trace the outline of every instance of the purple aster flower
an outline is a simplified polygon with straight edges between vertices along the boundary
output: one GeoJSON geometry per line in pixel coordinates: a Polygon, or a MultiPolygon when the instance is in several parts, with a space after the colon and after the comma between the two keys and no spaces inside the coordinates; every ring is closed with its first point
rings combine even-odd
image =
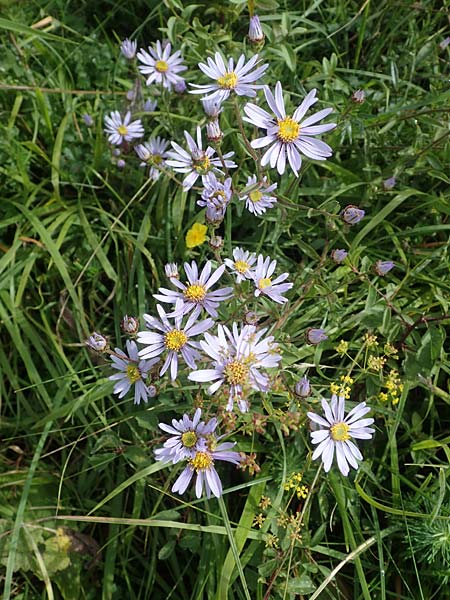
{"type": "Polygon", "coordinates": [[[201,409],[197,408],[192,421],[186,413],[180,420],[172,419],[172,426],[163,423],[159,423],[159,428],[172,436],[164,443],[163,447],[155,450],[156,460],[171,462],[174,464],[182,460],[193,458],[198,450],[202,449],[214,432],[218,423],[217,418],[210,419],[206,424],[200,420],[201,416],[201,409]]]}
{"type": "Polygon", "coordinates": [[[222,301],[229,299],[233,294],[233,288],[229,287],[224,288],[214,291],[209,290],[220,278],[225,270],[225,264],[218,267],[215,272],[211,275],[212,265],[211,261],[207,261],[200,274],[196,262],[192,261],[191,265],[184,263],[184,266],[188,281],[185,285],[175,278],[171,278],[171,282],[179,291],[175,291],[164,288],[159,289],[160,294],[155,294],[154,297],[161,302],[176,304],[177,300],[180,299],[184,302],[180,310],[184,314],[193,311],[197,318],[203,308],[213,319],[218,316],[217,309],[222,301]]]}
{"type": "Polygon", "coordinates": [[[352,225],[359,223],[363,219],[365,215],[365,211],[353,205],[347,205],[341,213],[342,220],[346,223],[352,225]]]}
{"type": "Polygon", "coordinates": [[[135,41],[129,40],[127,37],[121,44],[121,51],[124,57],[130,60],[134,59],[134,58],[136,54],[137,46],[137,42],[135,41]]]}
{"type": "Polygon", "coordinates": [[[112,111],[109,116],[105,116],[105,122],[106,126],[104,130],[108,137],[108,141],[114,145],[121,145],[124,141],[129,142],[144,135],[144,129],[140,119],[131,122],[131,113],[129,110],[123,119],[122,118],[119,111],[112,111]]]}
{"type": "Polygon", "coordinates": [[[224,261],[225,265],[230,269],[233,274],[237,276],[236,283],[240,283],[246,279],[252,279],[254,272],[252,268],[256,260],[256,255],[238,247],[233,250],[233,260],[226,258],[224,261]]]}
{"type": "Polygon", "coordinates": [[[301,397],[306,397],[310,396],[311,390],[310,382],[306,376],[302,376],[304,377],[298,382],[297,383],[295,387],[295,394],[301,397]]]}
{"type": "Polygon", "coordinates": [[[350,466],[358,470],[358,460],[363,460],[363,456],[356,445],[350,439],[371,439],[375,430],[367,426],[374,423],[374,418],[361,418],[370,411],[365,402],[359,404],[345,416],[345,397],[333,395],[331,399],[331,408],[326,400],[322,398],[323,417],[311,412],[306,413],[311,421],[322,427],[318,430],[311,432],[311,439],[313,444],[318,444],[312,456],[312,460],[322,457],[325,473],[330,470],[335,452],[339,469],[343,475],[347,476],[350,470],[350,466]]]}
{"type": "Polygon", "coordinates": [[[334,249],[331,253],[331,257],[334,262],[338,263],[338,264],[343,262],[348,255],[348,252],[344,249],[334,249]]]}
{"type": "Polygon", "coordinates": [[[262,294],[281,304],[289,301],[282,295],[284,293],[293,287],[293,283],[282,283],[289,275],[287,272],[280,275],[273,280],[271,278],[275,270],[277,263],[276,259],[271,261],[270,257],[266,257],[266,259],[261,255],[259,255],[257,261],[256,269],[252,277],[256,286],[255,295],[257,297],[262,294]]]}
{"type": "Polygon", "coordinates": [[[149,329],[154,329],[158,331],[142,331],[137,334],[137,341],[147,346],[139,351],[139,357],[144,358],[153,358],[167,352],[166,359],[160,371],[160,377],[170,368],[171,379],[176,380],[178,369],[178,358],[180,354],[187,365],[192,369],[196,368],[196,361],[201,357],[197,349],[200,345],[190,339],[203,333],[215,324],[211,317],[197,323],[198,313],[192,313],[184,326],[182,325],[183,315],[182,311],[183,301],[179,299],[176,304],[176,310],[177,314],[174,318],[174,324],[170,322],[164,310],[160,305],[156,306],[160,320],[144,313],[144,318],[149,329]]]}
{"type": "Polygon", "coordinates": [[[244,108],[246,115],[245,120],[260,128],[266,129],[266,135],[251,142],[252,148],[261,148],[269,145],[261,160],[262,167],[269,164],[273,169],[276,165],[279,175],[284,174],[287,159],[295,175],[298,176],[302,161],[301,156],[302,154],[311,159],[318,160],[325,160],[332,155],[332,149],[324,142],[313,137],[336,128],[336,123],[315,125],[332,112],[331,108],[324,109],[307,118],[302,120],[308,109],[318,100],[315,89],[309,92],[301,104],[291,116],[286,114],[281,83],[277,82],[274,96],[267,86],[263,87],[267,103],[276,116],[273,116],[263,109],[252,103],[247,103],[244,108]]]}
{"type": "Polygon", "coordinates": [[[191,90],[191,93],[198,94],[208,94],[206,98],[222,102],[229,97],[231,92],[235,92],[238,96],[243,96],[256,97],[256,89],[260,89],[263,85],[255,85],[255,83],[264,73],[269,65],[265,64],[254,69],[260,61],[256,53],[245,65],[245,57],[242,53],[235,67],[233,58],[228,58],[228,64],[226,65],[220,53],[216,51],[214,60],[208,56],[207,61],[208,64],[202,63],[198,65],[201,71],[209,77],[214,80],[214,83],[198,85],[196,84],[190,84],[194,87],[199,89],[191,90]]]}
{"type": "Polygon", "coordinates": [[[325,330],[318,328],[319,329],[311,328],[306,332],[306,335],[307,339],[310,344],[316,345],[328,339],[328,337],[325,332],[325,330]]]}
{"type": "Polygon", "coordinates": [[[166,149],[169,143],[168,141],[158,136],[158,137],[149,139],[149,141],[142,144],[138,144],[134,149],[137,154],[142,161],[141,166],[150,165],[149,177],[155,181],[161,176],[161,168],[165,167],[165,162],[168,155],[166,149]]]}
{"type": "Polygon", "coordinates": [[[241,200],[245,201],[246,208],[252,213],[258,215],[265,213],[267,208],[272,208],[277,201],[275,196],[270,195],[270,192],[274,191],[277,187],[277,183],[269,184],[265,175],[260,183],[258,182],[256,174],[248,177],[247,185],[240,196],[241,200]]]}
{"type": "Polygon", "coordinates": [[[375,270],[378,275],[383,276],[385,275],[394,268],[395,264],[393,261],[387,261],[377,260],[375,264],[375,270]]]}
{"type": "Polygon", "coordinates": [[[197,200],[197,204],[202,207],[206,207],[207,209],[206,217],[209,222],[214,224],[219,223],[223,220],[227,206],[231,198],[232,192],[232,178],[227,178],[223,183],[219,181],[213,173],[209,173],[204,180],[204,188],[201,195],[201,200],[197,200]]]}
{"type": "Polygon", "coordinates": [[[230,462],[234,464],[239,464],[241,460],[240,453],[230,450],[236,443],[226,442],[217,445],[212,451],[205,445],[202,449],[197,451],[193,457],[189,459],[187,466],[175,482],[172,488],[172,492],[182,494],[185,492],[191,481],[195,472],[197,476],[195,488],[196,497],[200,499],[205,488],[208,499],[212,493],[215,497],[220,497],[222,493],[222,485],[213,462],[220,460],[230,462]]]}
{"type": "Polygon", "coordinates": [[[139,359],[137,344],[129,339],[126,343],[128,355],[120,349],[116,347],[115,351],[116,355],[111,355],[112,363],[112,367],[120,372],[113,375],[109,376],[110,380],[116,381],[113,392],[119,395],[119,399],[125,396],[132,386],[134,386],[134,404],[140,404],[141,398],[144,402],[148,402],[148,388],[144,381],[148,377],[148,373],[153,365],[159,360],[157,359],[147,361],[139,359]]]}
{"type": "MultiPolygon", "coordinates": [[[[177,172],[187,174],[183,182],[183,187],[184,191],[189,190],[195,183],[199,176],[202,176],[204,186],[207,179],[207,175],[212,171],[225,175],[220,169],[222,165],[221,159],[217,157],[213,158],[215,150],[209,146],[203,151],[202,146],[201,127],[197,127],[197,144],[186,130],[184,133],[188,147],[188,151],[185,150],[175,142],[170,142],[175,151],[167,152],[170,159],[166,163],[177,172]]],[[[237,165],[232,161],[227,159],[234,155],[234,151],[223,155],[225,168],[235,168],[237,165]]]]}
{"type": "Polygon", "coordinates": [[[206,333],[205,340],[200,342],[201,348],[213,361],[213,368],[194,371],[188,375],[188,380],[200,382],[213,382],[207,390],[208,394],[213,394],[224,384],[229,385],[229,399],[226,409],[230,411],[233,407],[234,400],[236,400],[242,413],[248,411],[248,403],[246,399],[250,389],[267,392],[270,388],[268,375],[260,372],[260,368],[269,368],[277,366],[281,359],[278,346],[274,341],[273,335],[263,339],[267,329],[263,329],[257,332],[255,326],[245,325],[240,332],[237,325],[233,323],[231,332],[226,326],[218,325],[218,336],[206,333]]]}
{"type": "Polygon", "coordinates": [[[156,41],[156,48],[148,47],[148,52],[142,49],[138,52],[137,57],[142,64],[138,67],[140,72],[147,76],[146,84],[149,86],[153,83],[161,84],[170,91],[174,85],[185,81],[178,73],[185,71],[188,68],[182,64],[183,60],[180,51],[177,51],[171,56],[171,44],[167,43],[163,49],[160,41],[156,41]]]}

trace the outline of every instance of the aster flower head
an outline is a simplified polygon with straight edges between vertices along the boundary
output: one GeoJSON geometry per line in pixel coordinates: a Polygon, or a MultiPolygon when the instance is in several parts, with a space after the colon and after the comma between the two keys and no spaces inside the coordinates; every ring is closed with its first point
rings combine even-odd
{"type": "Polygon", "coordinates": [[[383,276],[385,275],[394,268],[395,264],[394,262],[390,260],[386,261],[378,260],[375,264],[375,270],[378,275],[383,276]]]}
{"type": "Polygon", "coordinates": [[[170,316],[180,313],[186,314],[191,311],[198,317],[201,311],[205,310],[211,317],[215,318],[218,316],[217,309],[222,301],[229,299],[233,294],[233,288],[229,287],[222,288],[214,291],[210,290],[218,281],[225,271],[225,265],[221,265],[212,273],[212,263],[208,260],[200,273],[196,262],[192,261],[191,265],[184,263],[184,268],[188,280],[185,284],[175,278],[171,278],[171,282],[178,290],[172,290],[164,288],[159,289],[160,294],[155,294],[154,297],[161,302],[175,304],[180,298],[182,302],[170,316]]]}
{"type": "Polygon", "coordinates": [[[121,52],[123,56],[129,60],[131,60],[135,58],[137,47],[137,42],[135,41],[129,40],[127,37],[121,44],[121,52]]]}
{"type": "Polygon", "coordinates": [[[85,342],[85,344],[95,351],[100,353],[105,351],[108,347],[108,340],[101,334],[97,332],[93,332],[93,333],[85,342]]]}
{"type": "Polygon", "coordinates": [[[216,52],[213,60],[210,56],[207,59],[207,64],[203,63],[199,63],[200,70],[210,78],[214,80],[214,83],[198,85],[196,84],[190,84],[197,89],[191,91],[191,93],[198,94],[208,94],[206,98],[222,102],[230,96],[231,92],[234,92],[240,96],[256,97],[256,89],[260,89],[263,86],[254,84],[264,73],[269,65],[265,64],[257,67],[260,61],[257,54],[252,57],[246,64],[243,53],[238,60],[235,67],[233,58],[229,58],[226,65],[221,54],[216,52]]]}
{"type": "Polygon", "coordinates": [[[218,325],[218,336],[205,332],[205,339],[200,342],[201,348],[213,361],[212,368],[193,371],[188,375],[188,379],[199,382],[213,382],[207,390],[208,394],[213,394],[224,384],[229,386],[229,398],[226,410],[232,410],[235,399],[242,413],[248,411],[247,395],[251,389],[262,392],[267,392],[270,388],[269,377],[259,370],[277,366],[282,357],[278,352],[278,346],[274,341],[273,336],[263,337],[267,329],[256,331],[255,326],[245,325],[239,332],[238,325],[234,322],[231,330],[225,326],[218,325]]]}
{"type": "Polygon", "coordinates": [[[119,111],[112,111],[109,116],[105,116],[105,122],[106,126],[104,130],[108,137],[109,142],[114,145],[120,145],[125,142],[129,142],[144,135],[144,129],[140,119],[131,122],[131,111],[128,111],[123,119],[119,111]]]}
{"type": "Polygon", "coordinates": [[[274,301],[281,304],[289,301],[282,295],[294,286],[289,282],[283,283],[289,275],[288,273],[284,273],[272,280],[273,275],[277,264],[277,260],[271,260],[269,256],[265,258],[260,254],[257,259],[257,263],[255,271],[252,276],[256,288],[255,293],[256,298],[262,294],[268,297],[274,301]]]}
{"type": "Polygon", "coordinates": [[[183,59],[179,50],[175,52],[171,55],[171,44],[167,43],[163,48],[161,42],[157,40],[155,48],[148,47],[148,52],[142,49],[137,54],[137,60],[141,63],[138,67],[140,72],[147,77],[146,83],[148,86],[154,83],[160,84],[169,90],[176,84],[185,81],[178,73],[185,71],[188,68],[182,64],[183,59]]]}
{"type": "Polygon", "coordinates": [[[207,221],[214,224],[218,224],[223,220],[227,206],[232,196],[232,179],[228,178],[223,182],[219,181],[213,173],[209,173],[204,180],[204,188],[201,195],[201,199],[197,201],[198,205],[207,209],[206,214],[207,221]]]}
{"type": "Polygon", "coordinates": [[[315,345],[327,340],[329,338],[326,334],[324,329],[318,328],[311,328],[307,330],[306,335],[307,340],[310,344],[315,345]]]}
{"type": "Polygon", "coordinates": [[[356,206],[352,205],[349,205],[345,207],[341,213],[342,220],[346,223],[352,225],[359,223],[363,219],[365,215],[365,211],[356,206]]]}
{"type": "Polygon", "coordinates": [[[343,262],[348,255],[348,252],[344,249],[334,249],[331,253],[331,257],[334,262],[338,264],[343,262]]]}
{"type": "Polygon", "coordinates": [[[261,148],[270,146],[265,152],[261,160],[261,165],[264,166],[270,163],[271,168],[277,167],[278,172],[281,176],[285,171],[287,159],[295,175],[298,176],[302,161],[301,155],[320,161],[325,160],[332,155],[332,150],[329,145],[314,137],[336,128],[335,122],[321,125],[316,124],[332,112],[331,108],[324,109],[307,118],[303,119],[308,109],[317,102],[316,89],[311,90],[291,116],[286,114],[281,83],[277,82],[274,95],[270,90],[268,86],[264,86],[264,93],[268,104],[275,116],[270,115],[267,111],[252,103],[248,103],[243,107],[247,116],[243,119],[258,127],[266,130],[266,135],[251,142],[252,148],[261,148]]]}
{"type": "Polygon", "coordinates": [[[320,426],[319,430],[310,432],[312,443],[317,445],[312,456],[312,460],[322,457],[325,473],[330,470],[335,453],[339,470],[346,477],[352,467],[358,469],[358,461],[363,460],[363,456],[351,439],[371,439],[375,430],[369,427],[375,420],[371,418],[362,418],[370,411],[365,402],[359,404],[345,416],[345,397],[333,395],[330,404],[322,398],[323,417],[311,412],[306,413],[310,420],[320,426]]]}
{"type": "Polygon", "coordinates": [[[182,300],[178,300],[176,307],[177,315],[173,317],[173,323],[171,323],[163,308],[157,304],[157,310],[160,320],[144,313],[147,328],[155,331],[142,331],[137,334],[138,342],[148,347],[139,350],[139,357],[148,359],[158,357],[166,352],[166,359],[160,371],[160,377],[170,368],[170,375],[172,380],[176,379],[178,371],[178,363],[180,354],[186,364],[192,369],[196,368],[196,361],[201,357],[197,350],[199,344],[190,339],[203,333],[215,324],[211,317],[197,323],[198,314],[192,313],[183,326],[182,300]]]}
{"type": "Polygon", "coordinates": [[[247,279],[252,279],[253,274],[254,272],[252,268],[256,261],[256,256],[255,254],[237,247],[233,251],[233,260],[226,258],[224,261],[225,264],[237,278],[236,279],[236,283],[240,283],[247,279]]]}
{"type": "Polygon", "coordinates": [[[168,155],[166,151],[169,142],[166,140],[158,136],[157,138],[152,138],[147,142],[135,146],[136,153],[143,162],[140,166],[145,166],[145,164],[150,164],[149,178],[156,180],[161,176],[161,168],[165,166],[165,162],[168,155]]]}
{"type": "MultiPolygon", "coordinates": [[[[219,167],[223,166],[220,158],[214,156],[215,150],[209,146],[203,151],[202,144],[201,128],[197,126],[197,143],[186,130],[184,133],[189,150],[185,150],[175,142],[171,143],[174,150],[167,153],[170,158],[166,163],[177,172],[187,174],[183,182],[183,187],[184,191],[189,190],[195,183],[200,175],[204,185],[207,180],[207,175],[212,171],[217,173],[224,174],[219,167]]],[[[227,159],[234,155],[234,151],[223,155],[225,168],[235,168],[237,165],[232,161],[227,159]]]]}
{"type": "Polygon", "coordinates": [[[118,394],[120,398],[124,397],[134,385],[134,404],[140,404],[141,400],[148,402],[148,389],[144,380],[148,378],[148,373],[153,365],[159,361],[156,359],[146,361],[139,358],[137,344],[129,339],[126,343],[127,349],[127,353],[116,347],[115,354],[111,356],[112,360],[112,367],[120,372],[108,377],[115,382],[113,393],[118,394]]]}
{"type": "Polygon", "coordinates": [[[196,451],[193,457],[189,458],[187,467],[185,468],[172,487],[172,492],[182,494],[185,492],[191,481],[195,472],[197,476],[195,488],[196,497],[201,498],[204,488],[209,499],[212,493],[216,498],[222,496],[222,484],[214,465],[215,462],[220,460],[230,462],[234,464],[239,464],[241,460],[241,454],[230,449],[236,444],[231,442],[224,442],[219,444],[212,450],[206,444],[200,449],[196,451]]]}
{"type": "Polygon", "coordinates": [[[272,208],[277,201],[275,196],[270,195],[277,187],[277,183],[269,184],[265,175],[262,180],[263,181],[258,182],[257,176],[253,175],[248,177],[246,188],[240,196],[241,200],[245,201],[246,208],[252,213],[258,215],[265,213],[267,208],[272,208]]]}
{"type": "Polygon", "coordinates": [[[197,408],[192,419],[185,413],[181,420],[172,419],[172,425],[168,425],[164,423],[159,424],[160,429],[172,435],[164,444],[162,448],[155,450],[156,460],[165,461],[169,461],[175,464],[182,460],[194,457],[197,451],[202,449],[208,441],[213,435],[218,423],[217,418],[210,419],[207,423],[200,421],[201,417],[201,409],[197,408]]]}

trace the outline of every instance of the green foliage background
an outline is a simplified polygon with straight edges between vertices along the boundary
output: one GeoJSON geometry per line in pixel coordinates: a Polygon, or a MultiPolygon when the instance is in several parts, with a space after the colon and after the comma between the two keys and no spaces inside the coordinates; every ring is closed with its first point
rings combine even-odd
{"type": "MultiPolygon", "coordinates": [[[[449,315],[449,49],[438,45],[449,33],[449,2],[371,1],[256,2],[267,38],[262,54],[269,64],[268,84],[281,80],[296,107],[309,89],[317,87],[322,104],[334,108],[339,127],[325,138],[335,151],[331,161],[304,167],[299,180],[286,174],[279,182],[280,204],[261,219],[249,218],[236,203],[220,233],[225,237],[224,257],[237,245],[275,257],[294,285],[287,307],[256,306],[263,321],[272,326],[285,354],[276,392],[258,408],[266,418],[265,433],[256,434],[248,417],[240,417],[236,439],[240,450],[256,453],[262,471],[258,475],[223,470],[225,493],[222,501],[174,497],[169,491],[178,472],[154,463],[153,449],[163,441],[156,424],[191,410],[199,389],[183,380],[175,390],[164,382],[153,404],[137,406],[113,396],[104,359],[90,354],[83,341],[94,329],[111,335],[112,344],[124,345],[118,323],[124,314],[140,315],[155,308],[152,295],[163,281],[165,262],[211,258],[207,245],[187,252],[183,236],[199,215],[194,193],[186,194],[164,176],[153,185],[130,156],[124,172],[112,162],[103,131],[103,114],[126,107],[125,93],[134,86],[127,63],[119,54],[119,42],[126,37],[136,38],[140,48],[167,37],[186,59],[188,82],[205,82],[195,65],[219,46],[226,57],[247,51],[248,8],[246,2],[108,1],[56,0],[18,3],[2,0],[0,22],[2,62],[0,69],[0,216],[0,582],[6,598],[164,598],[183,599],[376,598],[428,599],[449,597],[449,366],[446,350],[449,315]],[[378,429],[374,440],[363,447],[365,460],[357,474],[345,479],[335,470],[326,477],[310,459],[306,414],[335,381],[350,372],[355,380],[351,401],[371,404],[378,429]],[[398,370],[404,388],[397,405],[379,401],[389,368],[398,370]],[[368,369],[368,354],[380,352],[386,342],[398,348],[398,360],[388,359],[384,375],[368,369]],[[298,470],[311,491],[305,503],[283,490],[288,476],[298,470]],[[342,223],[339,212],[350,203],[366,210],[365,220],[350,229],[342,223]],[[302,513],[301,541],[292,541],[277,519],[302,513]],[[293,393],[294,384],[306,371],[313,385],[313,397],[301,402],[293,393]],[[304,343],[307,327],[325,327],[330,340],[315,348],[304,343]],[[263,493],[273,501],[261,530],[252,526],[263,493]],[[395,260],[396,268],[383,279],[374,274],[373,263],[378,260],[395,260]],[[338,267],[328,257],[332,248],[349,249],[349,261],[338,267]],[[379,350],[369,350],[362,339],[366,333],[378,335],[379,350]],[[350,96],[361,87],[367,101],[354,105],[350,96]],[[298,429],[286,427],[287,411],[294,413],[298,429]],[[346,356],[335,351],[342,338],[349,343],[346,356]],[[396,187],[386,191],[382,181],[395,175],[396,187]],[[90,130],[82,122],[84,112],[95,118],[90,130]],[[269,535],[279,537],[278,548],[270,548],[269,535]]],[[[173,96],[152,116],[141,115],[148,132],[178,141],[204,119],[196,95],[173,96]]],[[[224,148],[246,157],[231,107],[223,113],[224,148]]],[[[227,316],[232,321],[257,305],[241,297],[229,305],[227,316]]],[[[248,162],[240,165],[243,185],[249,172],[248,162]]]]}

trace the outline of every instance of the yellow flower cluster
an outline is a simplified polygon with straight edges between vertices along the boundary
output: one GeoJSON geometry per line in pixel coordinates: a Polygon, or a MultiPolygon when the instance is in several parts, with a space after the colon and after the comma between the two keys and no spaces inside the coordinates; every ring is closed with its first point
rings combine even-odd
{"type": "Polygon", "coordinates": [[[339,355],[346,355],[348,350],[349,344],[347,341],[343,340],[341,340],[337,346],[336,345],[335,349],[339,355]]]}
{"type": "Polygon", "coordinates": [[[399,372],[395,370],[391,370],[388,375],[388,376],[384,385],[387,391],[380,392],[378,397],[380,401],[385,402],[390,401],[394,406],[399,402],[399,398],[403,390],[403,385],[399,376],[399,372]]]}
{"type": "Polygon", "coordinates": [[[384,366],[386,362],[386,358],[373,355],[369,355],[367,366],[369,370],[377,371],[382,371],[384,366]]]}
{"type": "Polygon", "coordinates": [[[367,333],[366,333],[363,338],[365,345],[369,348],[378,346],[377,336],[367,333]]]}
{"type": "Polygon", "coordinates": [[[340,377],[340,383],[336,383],[334,382],[330,384],[330,389],[331,393],[339,396],[343,396],[346,400],[350,398],[351,391],[351,387],[354,382],[353,377],[352,379],[349,375],[345,375],[340,377]]]}
{"type": "Polygon", "coordinates": [[[259,507],[264,510],[266,510],[271,507],[272,503],[270,498],[265,496],[261,496],[261,499],[259,503],[259,507]]]}
{"type": "Polygon", "coordinates": [[[304,485],[300,485],[302,478],[302,474],[298,472],[299,473],[293,473],[286,482],[284,487],[285,491],[293,490],[296,494],[298,499],[306,499],[309,492],[308,486],[304,485]]]}
{"type": "Polygon", "coordinates": [[[259,515],[255,515],[252,525],[254,527],[256,527],[261,528],[266,518],[261,512],[259,515]]]}

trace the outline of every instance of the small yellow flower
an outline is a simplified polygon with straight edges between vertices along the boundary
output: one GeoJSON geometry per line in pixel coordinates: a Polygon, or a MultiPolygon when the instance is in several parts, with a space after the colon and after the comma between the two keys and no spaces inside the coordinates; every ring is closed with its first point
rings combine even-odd
{"type": "Polygon", "coordinates": [[[369,370],[378,371],[382,371],[384,366],[386,362],[386,358],[384,357],[379,357],[372,355],[370,355],[368,359],[368,363],[367,365],[369,370]]]}
{"type": "Polygon", "coordinates": [[[378,346],[377,336],[366,333],[363,338],[365,343],[369,348],[378,346]]]}
{"type": "Polygon", "coordinates": [[[207,226],[203,224],[199,223],[194,223],[192,227],[188,231],[185,239],[187,248],[193,248],[200,245],[204,243],[206,239],[207,226]]]}
{"type": "Polygon", "coordinates": [[[339,394],[340,390],[341,389],[339,385],[333,382],[333,383],[330,384],[330,390],[332,394],[339,394]]]}
{"type": "Polygon", "coordinates": [[[252,525],[254,527],[256,527],[261,528],[265,520],[265,516],[261,513],[259,515],[255,515],[252,525]]]}
{"type": "Polygon", "coordinates": [[[343,340],[341,340],[335,349],[339,355],[344,355],[347,353],[349,345],[347,341],[343,340]]]}

